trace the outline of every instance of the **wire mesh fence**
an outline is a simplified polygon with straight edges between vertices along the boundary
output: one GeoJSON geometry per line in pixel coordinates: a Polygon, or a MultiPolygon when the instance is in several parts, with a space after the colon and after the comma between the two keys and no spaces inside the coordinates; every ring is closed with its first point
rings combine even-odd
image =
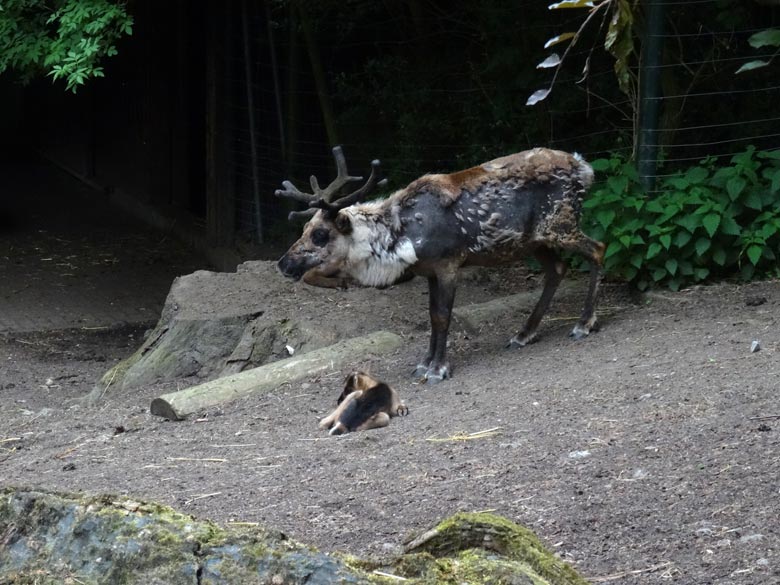
{"type": "MultiPolygon", "coordinates": [[[[234,3],[225,32],[227,49],[223,68],[227,99],[223,130],[230,137],[228,157],[235,187],[238,237],[260,243],[289,239],[295,231],[285,221],[291,205],[272,195],[284,178],[305,186],[311,173],[326,181],[333,176],[331,146],[342,143],[353,175],[367,171],[370,159],[381,158],[392,189],[400,188],[424,172],[449,172],[525,148],[544,146],[580,152],[590,159],[615,155],[631,158],[636,152],[637,109],[649,100],[658,100],[659,120],[651,132],[656,177],[668,176],[707,157],[729,157],[751,146],[765,150],[780,146],[778,63],[753,72],[735,73],[743,63],[756,59],[774,59],[773,51],[752,49],[747,39],[778,21],[778,7],[720,0],[664,1],[663,56],[656,66],[660,85],[657,96],[626,97],[617,87],[611,56],[602,50],[603,30],[589,31],[571,53],[548,101],[531,108],[524,106],[527,95],[550,79],[548,74],[533,67],[544,58],[544,40],[578,26],[583,14],[553,15],[539,2],[443,3],[405,3],[402,8],[357,0],[340,8],[334,3],[234,3]]],[[[639,58],[630,71],[639,77],[639,58]]]]}

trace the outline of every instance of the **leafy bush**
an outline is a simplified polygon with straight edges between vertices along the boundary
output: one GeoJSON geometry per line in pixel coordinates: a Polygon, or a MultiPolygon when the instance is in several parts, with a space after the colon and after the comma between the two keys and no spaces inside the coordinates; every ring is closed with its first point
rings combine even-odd
{"type": "Polygon", "coordinates": [[[716,158],[707,158],[699,164],[659,179],[656,193],[645,193],[639,183],[637,171],[632,164],[619,157],[594,160],[591,165],[605,178],[595,185],[585,203],[584,225],[586,233],[606,244],[605,267],[608,273],[633,283],[641,290],[662,284],[673,290],[714,277],[726,277],[738,274],[742,279],[779,274],[775,256],[780,253],[780,150],[756,152],[751,146],[744,152],[733,156],[728,166],[718,166],[716,158]]]}
{"type": "Polygon", "coordinates": [[[103,68],[99,64],[103,58],[117,54],[115,44],[121,36],[132,34],[133,18],[127,12],[125,4],[120,0],[55,0],[46,3],[35,0],[0,0],[0,74],[9,69],[15,71],[23,82],[44,74],[50,76],[55,80],[65,79],[67,89],[73,92],[88,79],[103,76],[103,68]]]}

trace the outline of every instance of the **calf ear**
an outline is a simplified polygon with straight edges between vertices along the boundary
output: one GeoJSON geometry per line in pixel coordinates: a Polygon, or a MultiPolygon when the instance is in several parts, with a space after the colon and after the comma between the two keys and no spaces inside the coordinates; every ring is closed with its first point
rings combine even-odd
{"type": "Polygon", "coordinates": [[[342,234],[347,235],[352,232],[352,228],[351,221],[348,215],[343,213],[339,212],[334,220],[334,224],[337,230],[342,234]]]}

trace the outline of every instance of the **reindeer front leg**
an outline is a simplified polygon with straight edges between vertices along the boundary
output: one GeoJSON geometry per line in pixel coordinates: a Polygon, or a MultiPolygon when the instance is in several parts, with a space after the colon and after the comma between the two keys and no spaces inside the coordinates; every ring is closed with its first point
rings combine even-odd
{"type": "Polygon", "coordinates": [[[450,377],[451,368],[446,359],[447,339],[456,287],[457,271],[428,276],[429,288],[429,309],[431,325],[431,334],[428,353],[425,359],[416,368],[415,375],[421,376],[431,385],[450,377]]]}

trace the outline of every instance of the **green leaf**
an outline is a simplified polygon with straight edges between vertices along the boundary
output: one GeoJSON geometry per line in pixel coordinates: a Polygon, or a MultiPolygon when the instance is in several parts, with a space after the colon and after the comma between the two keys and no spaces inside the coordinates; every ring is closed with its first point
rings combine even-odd
{"type": "Polygon", "coordinates": [[[532,106],[541,101],[545,99],[549,94],[551,90],[548,88],[546,89],[541,89],[536,91],[530,95],[526,102],[525,106],[532,106]]]}
{"type": "Polygon", "coordinates": [[[602,158],[600,159],[595,159],[589,163],[592,168],[596,171],[603,172],[601,171],[606,171],[610,169],[610,160],[602,158]]]}
{"type": "Polygon", "coordinates": [[[675,292],[677,292],[679,289],[681,285],[681,281],[678,277],[674,279],[670,280],[668,284],[669,289],[675,292]]]}
{"type": "Polygon", "coordinates": [[[758,245],[752,245],[747,248],[746,253],[749,259],[754,266],[758,264],[763,252],[763,247],[758,245]]]}
{"type": "Polygon", "coordinates": [[[605,50],[611,54],[615,61],[613,66],[620,90],[628,96],[631,92],[631,58],[635,51],[633,27],[634,13],[630,3],[626,0],[621,0],[611,3],[612,14],[605,37],[604,46],[605,50]]]}
{"type": "Polygon", "coordinates": [[[661,235],[659,239],[662,245],[668,250],[670,247],[672,239],[670,235],[668,234],[663,234],[665,235],[661,235]]]}
{"type": "Polygon", "coordinates": [[[709,249],[711,245],[711,240],[702,237],[696,240],[695,247],[697,255],[701,256],[705,254],[709,249]]]}
{"type": "Polygon", "coordinates": [[[601,224],[604,229],[607,229],[612,223],[616,216],[615,212],[611,210],[601,210],[596,213],[596,217],[597,221],[601,224]]]}
{"type": "Polygon", "coordinates": [[[545,43],[544,48],[547,49],[552,46],[565,41],[572,38],[576,36],[576,33],[572,32],[566,32],[551,38],[545,43]]]}
{"type": "Polygon", "coordinates": [[[691,234],[702,224],[702,220],[700,216],[696,215],[688,215],[676,219],[676,224],[688,230],[691,234]]]}
{"type": "Polygon", "coordinates": [[[652,259],[660,253],[663,248],[660,244],[654,242],[650,244],[646,255],[646,259],[652,259]]]}
{"type": "Polygon", "coordinates": [[[610,257],[618,252],[624,248],[621,243],[617,241],[611,241],[608,246],[605,253],[605,259],[610,257]]]}
{"type": "Polygon", "coordinates": [[[549,5],[548,8],[550,10],[560,9],[581,8],[588,8],[593,6],[593,0],[562,0],[562,1],[549,5]]]}
{"type": "Polygon", "coordinates": [[[748,42],[753,48],[760,48],[766,46],[780,47],[780,29],[767,29],[756,33],[749,37],[748,42]]]}
{"type": "Polygon", "coordinates": [[[728,180],[726,184],[726,188],[729,195],[732,201],[736,200],[745,187],[746,185],[746,181],[743,177],[739,176],[735,176],[728,180]]]}
{"type": "Polygon", "coordinates": [[[734,176],[736,172],[736,168],[729,166],[718,168],[712,178],[712,183],[717,186],[723,185],[727,179],[734,176]]]}
{"type": "Polygon", "coordinates": [[[630,235],[623,235],[619,237],[620,244],[621,243],[625,248],[629,248],[631,244],[632,239],[630,235]]]}
{"type": "Polygon", "coordinates": [[[763,207],[762,199],[759,193],[755,191],[751,191],[744,199],[744,205],[752,209],[761,211],[763,207]]]}
{"type": "Polygon", "coordinates": [[[541,69],[552,68],[560,65],[561,61],[560,57],[557,53],[553,53],[548,56],[545,60],[536,65],[536,69],[541,69]]]}
{"type": "Polygon", "coordinates": [[[647,210],[654,213],[663,213],[663,206],[661,202],[657,199],[653,199],[648,202],[646,206],[647,210]]]}
{"type": "Polygon", "coordinates": [[[685,190],[690,186],[690,182],[686,178],[680,177],[672,177],[668,182],[675,188],[681,190],[685,190]]]}
{"type": "Polygon", "coordinates": [[[676,259],[671,258],[666,261],[664,265],[667,271],[673,276],[676,274],[678,267],[678,263],[676,259]]]}
{"type": "Polygon", "coordinates": [[[612,191],[618,193],[623,193],[626,191],[628,184],[628,178],[624,176],[610,176],[607,180],[607,184],[612,191]]]}
{"type": "Polygon", "coordinates": [[[720,266],[724,266],[726,261],[726,252],[722,248],[718,248],[713,252],[712,257],[713,261],[720,266]]]}
{"type": "Polygon", "coordinates": [[[709,269],[705,267],[699,267],[701,268],[696,268],[694,271],[694,278],[698,281],[700,281],[706,279],[709,275],[709,269]]]}
{"type": "Polygon", "coordinates": [[[701,166],[697,166],[689,169],[686,173],[685,178],[689,183],[694,184],[700,184],[710,175],[707,169],[701,166]]]}
{"type": "Polygon", "coordinates": [[[679,271],[681,275],[685,276],[689,276],[693,275],[694,270],[693,266],[690,262],[682,259],[679,263],[679,271]]]}
{"type": "Polygon", "coordinates": [[[731,216],[725,215],[721,219],[721,224],[720,229],[723,234],[734,236],[740,236],[742,229],[736,221],[731,216]]]}
{"type": "Polygon", "coordinates": [[[756,154],[758,157],[767,159],[780,160],[780,150],[773,150],[771,151],[762,151],[756,154]]]}
{"type": "Polygon", "coordinates": [[[667,270],[663,267],[659,267],[654,270],[651,276],[655,282],[657,282],[663,279],[667,274],[667,270]]]}
{"type": "Polygon", "coordinates": [[[717,230],[720,223],[720,215],[713,213],[707,215],[703,218],[702,222],[706,230],[710,237],[713,237],[717,230]]]}
{"type": "Polygon", "coordinates": [[[753,60],[742,65],[736,72],[738,74],[743,72],[752,70],[764,67],[770,64],[768,61],[758,60],[753,60]]]}
{"type": "Polygon", "coordinates": [[[681,248],[685,246],[692,238],[691,232],[683,231],[678,231],[674,239],[675,247],[681,248]]]}
{"type": "Polygon", "coordinates": [[[777,193],[780,188],[780,170],[777,170],[772,177],[770,189],[772,193],[777,193]]]}
{"type": "Polygon", "coordinates": [[[778,226],[774,223],[765,223],[762,227],[760,231],[761,236],[766,240],[772,237],[778,230],[778,226]]]}
{"type": "Polygon", "coordinates": [[[644,260],[641,254],[634,254],[630,259],[630,264],[637,268],[637,269],[641,268],[642,265],[644,260]]]}

